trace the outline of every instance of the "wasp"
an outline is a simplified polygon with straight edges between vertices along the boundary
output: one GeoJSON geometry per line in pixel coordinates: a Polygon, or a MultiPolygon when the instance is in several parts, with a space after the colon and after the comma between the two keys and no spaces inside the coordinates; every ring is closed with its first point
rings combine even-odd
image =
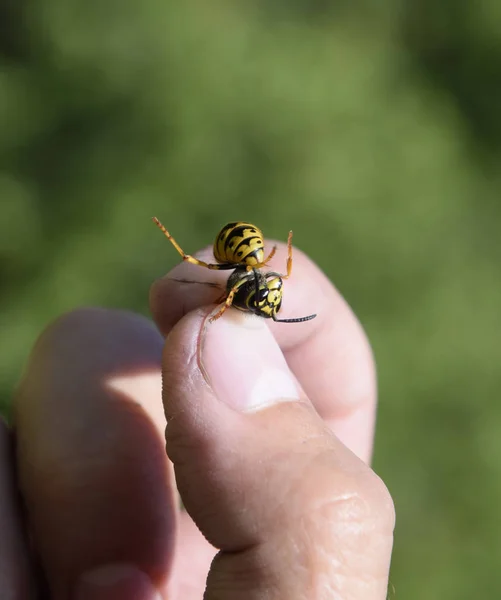
{"type": "MultiPolygon", "coordinates": [[[[216,263],[207,263],[185,253],[173,237],[155,216],[153,220],[186,262],[215,270],[233,270],[227,281],[225,294],[219,301],[222,305],[218,312],[209,319],[210,323],[220,318],[228,308],[232,306],[237,309],[279,322],[290,323],[304,322],[315,318],[317,314],[291,319],[278,319],[277,314],[282,306],[283,288],[283,280],[290,277],[292,269],[292,231],[289,232],[287,244],[288,252],[285,275],[274,272],[262,273],[259,269],[267,265],[276,252],[276,245],[265,259],[263,234],[257,227],[249,223],[239,222],[229,223],[223,227],[216,237],[213,250],[216,263]]],[[[192,283],[186,280],[176,280],[181,282],[192,283]]]]}

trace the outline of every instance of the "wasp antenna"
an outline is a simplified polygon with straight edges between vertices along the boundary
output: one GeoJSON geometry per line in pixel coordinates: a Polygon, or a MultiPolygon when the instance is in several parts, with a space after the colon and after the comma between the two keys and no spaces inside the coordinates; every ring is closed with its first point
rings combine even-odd
{"type": "Polygon", "coordinates": [[[303,322],[311,320],[317,316],[316,314],[315,314],[304,317],[288,319],[278,319],[273,315],[272,319],[276,322],[287,323],[296,323],[303,322]]]}

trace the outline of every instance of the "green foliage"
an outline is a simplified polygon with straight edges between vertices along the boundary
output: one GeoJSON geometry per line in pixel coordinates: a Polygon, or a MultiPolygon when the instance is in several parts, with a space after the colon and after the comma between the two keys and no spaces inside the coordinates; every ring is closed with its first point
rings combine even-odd
{"type": "Polygon", "coordinates": [[[0,42],[0,400],[6,408],[33,342],[49,320],[72,307],[89,304],[122,307],[146,313],[149,284],[179,260],[149,220],[155,214],[167,224],[189,250],[210,244],[217,227],[234,218],[257,222],[269,237],[284,238],[291,227],[297,244],[319,263],[351,303],[370,335],[378,364],[381,400],[375,467],[393,493],[398,514],[392,580],[395,598],[455,600],[500,596],[501,528],[499,518],[501,466],[500,349],[501,176],[496,165],[501,147],[501,53],[498,3],[389,1],[385,3],[312,1],[224,3],[109,0],[91,4],[67,0],[32,1],[25,13],[14,3],[0,15],[4,27],[0,42]]]}

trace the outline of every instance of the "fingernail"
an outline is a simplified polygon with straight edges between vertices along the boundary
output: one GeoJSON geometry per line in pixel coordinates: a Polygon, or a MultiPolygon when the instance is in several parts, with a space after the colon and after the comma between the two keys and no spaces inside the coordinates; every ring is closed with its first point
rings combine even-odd
{"type": "Polygon", "coordinates": [[[123,564],[113,564],[97,568],[82,575],[79,580],[73,600],[162,600],[160,593],[156,590],[148,576],[133,565],[123,564]]]}
{"type": "Polygon", "coordinates": [[[283,401],[294,401],[299,399],[300,393],[299,387],[276,341],[263,318],[229,310],[216,322],[206,324],[202,345],[202,363],[212,388],[219,399],[239,411],[255,411],[283,401]]]}

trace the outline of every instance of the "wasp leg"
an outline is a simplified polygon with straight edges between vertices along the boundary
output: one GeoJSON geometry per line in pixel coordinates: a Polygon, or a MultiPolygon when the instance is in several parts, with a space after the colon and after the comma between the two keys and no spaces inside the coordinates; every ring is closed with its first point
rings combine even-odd
{"type": "Polygon", "coordinates": [[[261,263],[259,263],[255,265],[248,265],[246,268],[248,272],[265,267],[273,257],[275,254],[278,246],[274,246],[271,251],[267,258],[261,263]]]}
{"type": "Polygon", "coordinates": [[[236,290],[232,289],[229,293],[224,303],[217,313],[208,319],[211,324],[221,317],[224,313],[231,305],[233,301],[236,290]]]}
{"type": "Polygon", "coordinates": [[[239,288],[247,282],[247,278],[243,278],[235,284],[235,286],[231,289],[226,298],[223,305],[221,307],[218,312],[209,319],[209,322],[212,323],[221,317],[227,309],[231,307],[235,295],[239,288]]]}
{"type": "Polygon", "coordinates": [[[282,276],[282,279],[286,279],[290,277],[292,269],[292,240],[293,232],[289,230],[287,245],[288,253],[287,262],[287,266],[286,270],[287,274],[282,276]]]}
{"type": "Polygon", "coordinates": [[[182,257],[184,261],[213,270],[222,270],[235,269],[234,265],[217,264],[213,264],[207,263],[185,253],[173,237],[159,220],[155,217],[151,218],[154,222],[161,230],[182,257]]]}
{"type": "Polygon", "coordinates": [[[277,248],[277,246],[273,246],[273,247],[270,253],[266,259],[265,258],[264,262],[254,267],[257,268],[261,268],[264,266],[266,266],[273,257],[275,255],[277,248]]]}

